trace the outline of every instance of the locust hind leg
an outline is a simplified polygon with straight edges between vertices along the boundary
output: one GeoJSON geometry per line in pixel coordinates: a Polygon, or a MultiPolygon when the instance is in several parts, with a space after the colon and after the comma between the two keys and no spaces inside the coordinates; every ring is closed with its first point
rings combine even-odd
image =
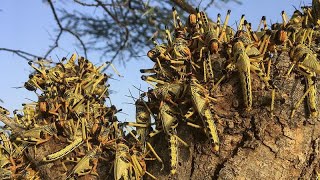
{"type": "Polygon", "coordinates": [[[98,177],[99,177],[99,174],[97,173],[98,159],[93,159],[92,162],[92,168],[90,172],[90,174],[95,176],[98,177]]]}
{"type": "Polygon", "coordinates": [[[296,110],[300,105],[304,99],[309,93],[312,89],[312,86],[310,86],[299,100],[298,100],[294,106],[294,107],[291,113],[290,118],[293,118],[294,114],[296,110]]]}
{"type": "Polygon", "coordinates": [[[153,179],[156,180],[157,178],[153,175],[147,171],[145,171],[146,174],[153,179]]]}
{"type": "Polygon", "coordinates": [[[164,166],[162,159],[161,159],[152,146],[149,142],[147,142],[147,146],[152,153],[156,158],[162,165],[161,170],[163,170],[164,166]]]}
{"type": "Polygon", "coordinates": [[[310,114],[310,115],[312,118],[316,118],[318,115],[317,104],[316,98],[317,99],[316,91],[317,93],[315,81],[316,77],[316,74],[314,73],[312,73],[312,76],[307,76],[306,79],[306,85],[309,90],[310,88],[310,90],[307,96],[307,102],[310,114]]]}
{"type": "Polygon", "coordinates": [[[178,162],[178,142],[177,135],[176,137],[173,133],[172,135],[168,135],[169,137],[169,143],[170,159],[170,165],[171,169],[170,172],[172,175],[176,174],[177,170],[178,162]]]}
{"type": "Polygon", "coordinates": [[[215,126],[214,122],[214,118],[209,108],[208,108],[204,111],[204,115],[203,119],[205,126],[205,131],[210,140],[211,143],[213,147],[212,147],[214,152],[218,152],[219,150],[219,146],[220,144],[218,135],[216,126],[215,126]]]}

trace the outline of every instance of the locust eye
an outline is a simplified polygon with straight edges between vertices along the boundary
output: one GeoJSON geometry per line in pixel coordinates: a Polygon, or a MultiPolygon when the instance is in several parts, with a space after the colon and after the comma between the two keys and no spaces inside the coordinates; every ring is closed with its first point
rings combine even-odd
{"type": "Polygon", "coordinates": [[[153,49],[153,50],[148,51],[147,55],[151,60],[155,61],[158,56],[160,56],[161,53],[160,52],[153,49]]]}

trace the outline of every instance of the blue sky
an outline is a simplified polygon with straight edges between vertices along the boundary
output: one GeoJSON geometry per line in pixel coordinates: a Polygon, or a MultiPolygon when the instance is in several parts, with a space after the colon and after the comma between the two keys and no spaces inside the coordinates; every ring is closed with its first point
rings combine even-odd
{"type": "MultiPolygon", "coordinates": [[[[50,9],[48,5],[43,3],[42,0],[27,1],[15,0],[1,0],[0,5],[0,21],[1,25],[0,36],[0,48],[5,48],[18,49],[36,54],[37,55],[42,55],[47,51],[49,46],[53,43],[53,38],[57,33],[53,30],[57,27],[50,9]]],[[[247,21],[252,23],[255,30],[263,14],[267,19],[269,25],[272,18],[272,23],[281,22],[281,11],[285,10],[289,17],[294,12],[294,7],[299,7],[300,4],[310,5],[311,1],[285,0],[244,0],[242,5],[231,3],[225,4],[219,2],[220,8],[211,7],[207,12],[209,17],[215,20],[217,13],[221,13],[223,20],[227,10],[231,9],[231,17],[229,22],[230,26],[240,19],[241,15],[245,13],[247,21]]],[[[5,102],[0,104],[11,111],[22,108],[21,103],[31,102],[25,98],[37,100],[36,94],[32,93],[23,88],[18,89],[12,88],[22,86],[28,78],[28,76],[32,70],[27,63],[27,61],[9,52],[0,51],[0,98],[5,102]]],[[[137,86],[141,85],[142,89],[147,90],[147,84],[140,79],[141,75],[138,69],[146,68],[150,68],[154,65],[145,56],[137,61],[131,60],[124,66],[118,63],[114,63],[117,68],[124,77],[117,80],[110,80],[111,88],[112,92],[111,97],[112,103],[116,105],[120,110],[121,107],[126,114],[118,114],[119,120],[124,121],[134,121],[135,111],[134,105],[126,104],[134,101],[124,95],[129,95],[129,88],[137,98],[139,92],[133,88],[133,85],[137,86]]],[[[81,52],[76,45],[75,39],[70,36],[65,34],[60,41],[61,47],[55,50],[51,55],[53,60],[57,62],[57,56],[61,58],[76,51],[81,52]]],[[[88,59],[96,63],[100,63],[99,54],[95,52],[88,53],[88,59]]],[[[147,51],[142,50],[140,55],[145,55],[147,51]]],[[[113,73],[109,68],[106,73],[113,73]]]]}

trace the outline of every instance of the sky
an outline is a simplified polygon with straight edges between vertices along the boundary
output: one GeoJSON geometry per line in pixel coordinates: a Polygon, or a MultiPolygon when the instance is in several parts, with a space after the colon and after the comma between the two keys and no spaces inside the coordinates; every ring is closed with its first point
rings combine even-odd
{"type": "MultiPolygon", "coordinates": [[[[16,0],[0,0],[0,22],[1,26],[0,33],[0,48],[18,49],[38,55],[43,55],[52,43],[56,34],[55,30],[57,26],[50,9],[50,7],[41,0],[26,1],[16,0]]],[[[26,103],[36,101],[37,97],[34,93],[22,88],[13,88],[16,87],[22,87],[24,82],[28,79],[28,75],[33,71],[26,60],[10,52],[0,51],[0,98],[4,103],[0,102],[0,106],[7,108],[11,113],[15,109],[22,109],[22,103],[26,103]]],[[[229,25],[235,25],[235,22],[239,20],[242,14],[245,14],[247,21],[252,23],[253,29],[256,29],[262,16],[266,16],[268,24],[276,22],[281,22],[281,11],[284,10],[290,17],[295,9],[294,7],[299,7],[299,5],[310,5],[312,1],[286,0],[243,0],[241,5],[234,3],[219,3],[219,8],[215,7],[209,8],[207,12],[209,17],[215,20],[217,13],[221,13],[223,21],[228,9],[231,9],[231,16],[229,21],[229,25]]],[[[128,103],[133,103],[132,99],[127,97],[130,89],[135,97],[138,97],[139,93],[132,85],[141,86],[141,90],[147,90],[147,83],[141,80],[141,76],[140,69],[148,68],[152,68],[153,64],[146,56],[142,56],[138,61],[133,60],[128,61],[125,65],[118,63],[114,64],[123,77],[116,77],[116,80],[109,79],[110,88],[113,92],[110,96],[112,102],[119,109],[123,109],[123,113],[117,114],[119,121],[135,121],[135,106],[128,103]]],[[[60,41],[60,47],[51,54],[51,58],[56,61],[60,58],[70,55],[74,52],[81,52],[80,48],[76,45],[76,40],[68,35],[64,35],[60,41]]],[[[88,53],[88,59],[98,64],[101,64],[100,55],[96,52],[88,53]]],[[[146,55],[148,50],[142,50],[141,55],[146,55]]],[[[113,73],[112,69],[108,69],[105,73],[113,73]]]]}

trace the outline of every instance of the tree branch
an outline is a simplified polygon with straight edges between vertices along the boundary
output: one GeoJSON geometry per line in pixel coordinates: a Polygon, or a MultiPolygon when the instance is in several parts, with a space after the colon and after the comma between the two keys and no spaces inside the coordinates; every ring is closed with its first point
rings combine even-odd
{"type": "Polygon", "coordinates": [[[191,14],[193,14],[197,13],[196,9],[195,9],[189,4],[183,0],[169,0],[178,6],[183,10],[191,14]]]}
{"type": "Polygon", "coordinates": [[[102,7],[105,12],[116,22],[118,26],[124,28],[125,32],[125,37],[123,42],[116,52],[112,58],[110,62],[112,62],[109,64],[113,63],[113,62],[118,54],[120,53],[120,51],[124,49],[126,45],[129,38],[129,31],[126,25],[120,22],[118,18],[113,14],[112,14],[106,6],[99,0],[95,0],[98,4],[98,5],[102,7]]]}
{"type": "Polygon", "coordinates": [[[17,50],[5,48],[0,48],[0,51],[6,51],[11,52],[29,61],[32,60],[34,60],[36,58],[40,58],[42,57],[26,52],[21,50],[17,50]]]}
{"type": "MultiPolygon", "coordinates": [[[[153,47],[149,37],[154,37],[155,33],[161,39],[165,36],[162,32],[163,26],[172,20],[172,15],[171,6],[176,6],[183,11],[179,14],[182,19],[186,18],[187,13],[196,13],[196,9],[192,7],[194,1],[188,0],[169,0],[157,1],[151,0],[146,2],[139,0],[93,0],[89,1],[81,0],[72,0],[74,4],[80,5],[88,9],[79,11],[75,8],[74,11],[66,10],[62,5],[60,8],[60,1],[47,0],[54,20],[58,27],[50,45],[44,55],[46,59],[54,50],[60,46],[63,34],[68,34],[75,38],[84,52],[86,58],[88,50],[96,51],[101,54],[101,58],[110,57],[112,62],[125,51],[127,57],[136,57],[141,52],[140,50],[146,47],[153,47]],[[97,14],[87,13],[90,8],[94,9],[97,14]]],[[[31,60],[37,56],[23,51],[8,49],[12,52],[25,59],[31,60]]],[[[209,2],[201,5],[200,9],[206,8],[216,2],[213,0],[209,0],[209,2]]],[[[219,0],[220,2],[235,1],[238,0],[219,0]]],[[[0,50],[4,50],[8,51],[5,47],[0,50]]]]}
{"type": "Polygon", "coordinates": [[[54,42],[54,45],[50,47],[50,48],[47,52],[44,57],[47,58],[47,57],[53,50],[59,46],[59,42],[60,38],[64,31],[67,32],[76,38],[80,43],[84,52],[84,55],[86,59],[87,57],[87,49],[84,42],[82,40],[79,35],[78,35],[74,32],[67,28],[64,28],[61,23],[59,19],[54,6],[51,0],[48,0],[48,2],[50,6],[52,12],[54,16],[54,18],[59,28],[59,32],[54,42]]]}
{"type": "MultiPolygon", "coordinates": [[[[79,0],[74,0],[74,2],[83,6],[88,6],[88,7],[92,6],[90,7],[95,7],[99,6],[99,4],[95,4],[91,3],[93,4],[83,2],[79,0]]],[[[109,3],[111,4],[106,3],[102,3],[104,7],[105,6],[113,6],[111,7],[118,6],[123,6],[127,4],[128,4],[129,0],[127,1],[126,1],[123,3],[116,4],[114,3],[109,3]]]]}

